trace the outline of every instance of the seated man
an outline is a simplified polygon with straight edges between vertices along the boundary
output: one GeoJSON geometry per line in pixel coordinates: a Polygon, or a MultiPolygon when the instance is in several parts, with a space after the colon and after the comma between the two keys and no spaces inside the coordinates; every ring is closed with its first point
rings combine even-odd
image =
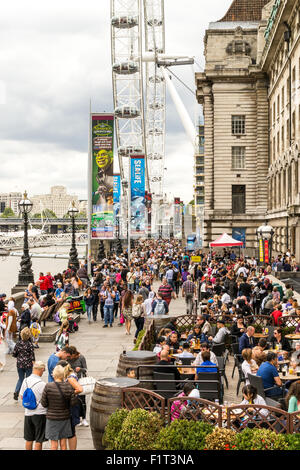
{"type": "Polygon", "coordinates": [[[168,338],[167,339],[166,344],[171,348],[173,348],[173,352],[176,353],[180,353],[181,351],[178,339],[178,335],[177,332],[173,331],[172,332],[168,338]]]}
{"type": "Polygon", "coordinates": [[[261,364],[258,370],[256,375],[262,377],[263,385],[264,389],[275,387],[274,389],[265,391],[265,395],[268,397],[283,397],[282,383],[277,370],[278,361],[277,360],[277,355],[273,352],[269,351],[267,355],[266,361],[261,364]]]}
{"type": "Polygon", "coordinates": [[[207,343],[201,343],[200,347],[200,351],[197,356],[195,361],[191,364],[197,366],[202,364],[204,361],[203,357],[203,353],[207,351],[210,352],[210,359],[213,363],[217,364],[217,359],[214,353],[210,351],[207,343]]]}
{"type": "Polygon", "coordinates": [[[211,362],[211,355],[210,351],[204,351],[202,354],[203,361],[200,368],[199,366],[196,370],[196,374],[203,373],[209,373],[207,372],[213,373],[218,371],[217,367],[203,367],[206,366],[215,366],[218,364],[216,363],[211,362]]]}
{"type": "Polygon", "coordinates": [[[225,342],[225,339],[228,334],[230,334],[229,330],[225,327],[225,321],[221,319],[219,320],[217,320],[217,326],[218,330],[215,336],[214,337],[210,336],[208,339],[214,343],[212,344],[220,344],[225,342]]]}
{"type": "Polygon", "coordinates": [[[242,351],[245,349],[252,349],[254,346],[254,340],[253,336],[255,332],[255,328],[251,326],[249,326],[244,334],[240,337],[239,342],[239,353],[242,354],[242,351]]]}
{"type": "Polygon", "coordinates": [[[179,359],[184,358],[194,358],[194,355],[190,352],[190,348],[189,343],[184,343],[183,346],[183,352],[182,352],[177,356],[179,359]]]}
{"type": "Polygon", "coordinates": [[[181,380],[181,378],[180,374],[178,370],[175,366],[171,365],[169,361],[169,354],[168,349],[163,349],[160,354],[160,360],[157,365],[158,366],[170,366],[168,367],[162,367],[164,368],[156,367],[155,366],[154,371],[159,373],[168,374],[174,374],[175,378],[175,380],[181,380]]]}

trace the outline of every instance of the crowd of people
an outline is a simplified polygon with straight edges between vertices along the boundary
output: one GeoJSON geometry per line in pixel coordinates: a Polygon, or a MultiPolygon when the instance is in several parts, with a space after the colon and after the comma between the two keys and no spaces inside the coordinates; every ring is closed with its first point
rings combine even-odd
{"type": "MultiPolygon", "coordinates": [[[[146,317],[167,315],[172,313],[172,304],[180,295],[185,301],[185,314],[194,316],[195,322],[191,330],[182,335],[176,327],[176,322],[171,321],[159,332],[154,350],[158,358],[158,365],[168,365],[179,381],[180,374],[170,361],[170,353],[177,353],[180,360],[189,358],[198,375],[204,365],[214,372],[217,366],[217,357],[212,351],[212,346],[225,343],[229,335],[236,338],[243,361],[242,367],[248,387],[247,373],[255,373],[263,377],[267,386],[273,373],[273,385],[281,386],[276,365],[277,357],[264,352],[268,345],[261,339],[258,345],[253,339],[255,318],[259,315],[272,317],[276,328],[271,341],[274,347],[278,345],[287,355],[292,354],[290,343],[285,340],[281,326],[285,324],[285,317],[298,316],[300,329],[300,310],[291,285],[287,285],[284,293],[280,285],[273,285],[268,276],[272,270],[298,270],[297,265],[293,256],[289,254],[273,259],[269,267],[258,267],[255,257],[245,259],[225,249],[222,254],[196,252],[202,262],[194,263],[191,256],[177,240],[145,240],[136,242],[128,264],[126,252],[120,255],[112,254],[100,262],[91,261],[92,276],[88,276],[87,263],[82,263],[79,269],[71,265],[64,272],[53,275],[49,272],[40,274],[35,283],[30,284],[26,290],[20,312],[16,307],[14,297],[0,296],[0,370],[4,370],[7,353],[16,358],[18,379],[14,393],[14,400],[24,399],[29,390],[33,391],[37,405],[34,409],[25,408],[25,422],[24,433],[27,449],[34,447],[39,450],[45,440],[51,440],[51,449],[76,449],[76,426],[80,424],[87,426],[85,396],[79,381],[87,372],[86,359],[70,344],[70,334],[75,332],[78,328],[70,311],[70,299],[83,299],[89,325],[101,321],[103,328],[122,327],[125,335],[131,335],[134,321],[133,344],[137,341],[146,317]],[[54,304],[52,320],[60,324],[55,340],[55,351],[48,359],[48,384],[41,379],[47,365],[35,358],[42,329],[41,319],[54,304]],[[195,358],[190,347],[194,341],[199,341],[199,352],[195,358]]],[[[180,393],[188,392],[189,396],[198,396],[194,387],[188,390],[191,384],[180,393]]],[[[249,389],[243,389],[244,399],[254,393],[249,389]]],[[[300,364],[300,351],[295,362],[300,364]]]]}

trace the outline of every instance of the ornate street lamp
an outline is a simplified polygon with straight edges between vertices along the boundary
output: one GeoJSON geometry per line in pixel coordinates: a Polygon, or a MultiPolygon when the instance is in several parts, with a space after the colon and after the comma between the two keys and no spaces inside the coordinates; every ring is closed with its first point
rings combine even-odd
{"type": "Polygon", "coordinates": [[[274,228],[270,225],[268,225],[267,220],[264,225],[262,225],[256,230],[257,236],[259,243],[259,261],[268,264],[271,262],[272,256],[272,243],[274,232],[274,228]]]}
{"type": "Polygon", "coordinates": [[[30,283],[34,283],[34,275],[32,269],[32,264],[29,253],[28,238],[28,214],[32,211],[33,204],[28,198],[27,192],[25,191],[23,198],[18,204],[21,215],[22,214],[24,222],[24,236],[23,253],[20,264],[21,268],[19,272],[18,279],[18,286],[26,286],[30,283]]]}
{"type": "Polygon", "coordinates": [[[76,244],[76,240],[75,236],[76,236],[75,222],[75,218],[79,211],[75,206],[75,202],[73,200],[70,209],[69,207],[68,214],[72,220],[72,242],[70,251],[69,256],[69,260],[68,267],[72,267],[73,265],[76,269],[79,269],[78,253],[77,251],[76,244]]]}

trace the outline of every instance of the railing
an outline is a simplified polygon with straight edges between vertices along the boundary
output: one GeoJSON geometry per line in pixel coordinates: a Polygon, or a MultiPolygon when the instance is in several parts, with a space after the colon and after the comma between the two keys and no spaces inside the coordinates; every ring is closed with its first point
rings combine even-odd
{"type": "Polygon", "coordinates": [[[183,397],[173,397],[166,400],[157,393],[148,390],[136,388],[128,388],[122,390],[122,407],[131,410],[137,408],[141,408],[151,411],[155,411],[159,413],[167,424],[176,419],[182,419],[206,422],[215,426],[231,429],[239,433],[246,428],[255,429],[267,429],[278,434],[291,434],[300,432],[300,412],[289,413],[279,408],[263,405],[237,405],[225,407],[218,404],[201,398],[183,397]]]}
{"type": "Polygon", "coordinates": [[[138,408],[141,408],[150,412],[156,412],[160,414],[165,421],[165,415],[166,409],[165,402],[165,398],[156,393],[155,392],[140,388],[129,388],[122,390],[122,407],[131,410],[138,408]]]}

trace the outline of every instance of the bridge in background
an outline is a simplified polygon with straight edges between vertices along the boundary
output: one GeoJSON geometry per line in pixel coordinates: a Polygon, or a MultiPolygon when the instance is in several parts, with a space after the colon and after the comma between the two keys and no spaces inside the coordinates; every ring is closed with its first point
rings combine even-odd
{"type": "MultiPolygon", "coordinates": [[[[51,219],[47,218],[43,219],[35,219],[31,218],[29,221],[29,226],[36,227],[40,227],[42,226],[44,230],[52,234],[58,234],[59,231],[66,232],[69,227],[70,229],[72,222],[72,218],[64,218],[60,219],[56,218],[51,219]]],[[[21,230],[23,226],[23,218],[0,218],[0,232],[4,232],[15,231],[21,230]]],[[[87,227],[87,218],[79,218],[75,220],[76,227],[77,226],[87,227]]]]}

